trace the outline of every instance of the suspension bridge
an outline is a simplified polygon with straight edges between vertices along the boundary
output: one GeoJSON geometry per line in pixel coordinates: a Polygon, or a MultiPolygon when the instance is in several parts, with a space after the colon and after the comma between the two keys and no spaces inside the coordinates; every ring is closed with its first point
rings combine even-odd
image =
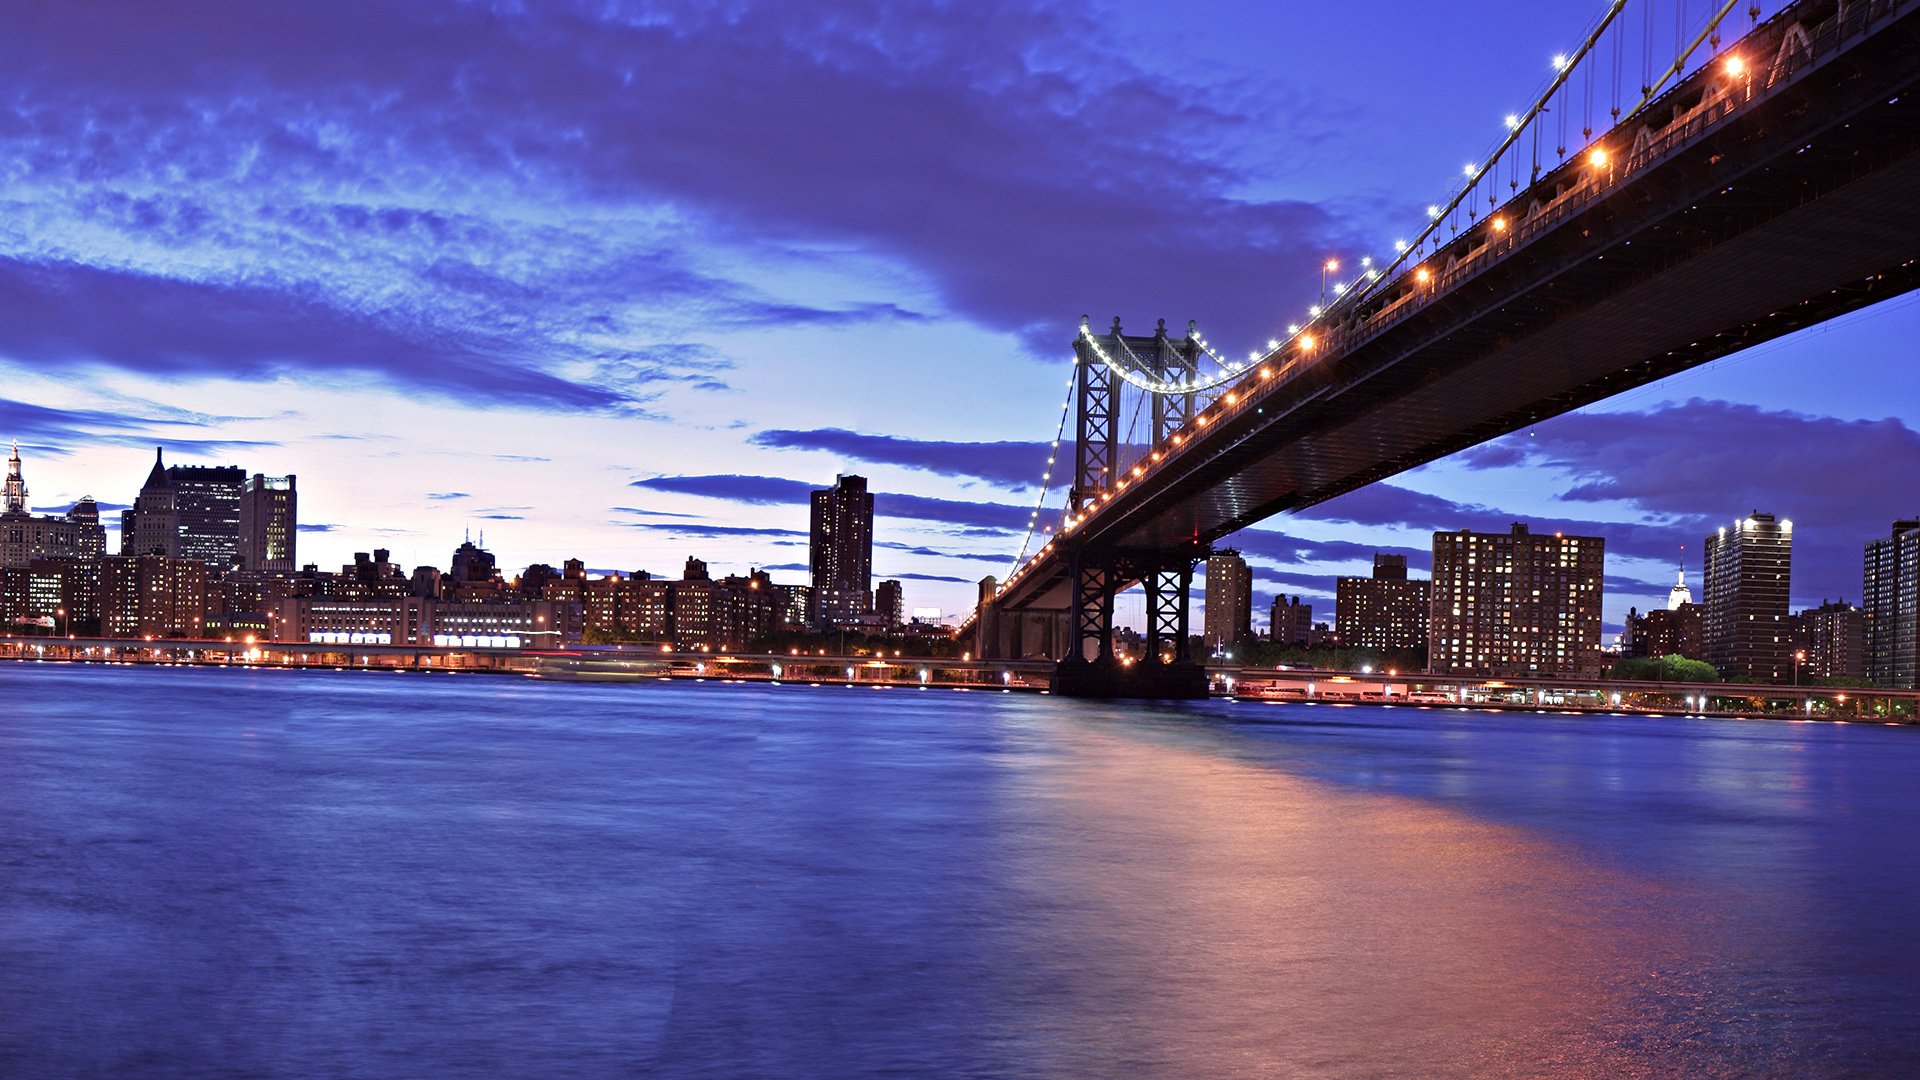
{"type": "Polygon", "coordinates": [[[1273,515],[1302,509],[1497,436],[1913,289],[1920,273],[1920,0],[1795,0],[1777,5],[1613,0],[1574,49],[1552,58],[1552,75],[1484,157],[1463,167],[1449,194],[1392,253],[1324,265],[1321,301],[1251,353],[1225,353],[1189,323],[1179,337],[1083,323],[1073,345],[1073,369],[1027,540],[1005,578],[983,580],[979,606],[963,628],[982,658],[1055,660],[1054,689],[1083,696],[1202,696],[1205,674],[1188,654],[1188,596],[1195,567],[1218,539],[1273,515]],[[1145,654],[1137,664],[1119,663],[1113,645],[1115,596],[1137,586],[1145,593],[1145,654]],[[1045,504],[1070,451],[1065,505],[1051,522],[1045,504]]]}

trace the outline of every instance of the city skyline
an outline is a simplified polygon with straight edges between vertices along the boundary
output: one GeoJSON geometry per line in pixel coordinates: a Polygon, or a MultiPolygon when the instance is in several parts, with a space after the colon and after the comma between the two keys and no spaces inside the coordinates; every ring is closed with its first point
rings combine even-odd
{"type": "MultiPolygon", "coordinates": [[[[1348,14],[1183,6],[1179,32],[1202,70],[1148,50],[1176,9],[1158,4],[886,15],[825,21],[801,5],[720,25],[686,12],[583,32],[555,17],[284,8],[239,25],[191,3],[167,12],[168,32],[57,11],[24,26],[3,49],[13,96],[0,137],[16,153],[0,259],[0,435],[21,435],[39,510],[93,495],[113,526],[160,442],[178,464],[302,474],[300,560],[330,567],[379,545],[411,564],[438,564],[454,535],[482,528],[509,567],[579,554],[592,568],[669,570],[696,553],[720,571],[806,575],[807,493],[843,471],[872,478],[876,572],[951,613],[970,608],[976,579],[1006,572],[1036,493],[1077,317],[1196,320],[1220,342],[1261,341],[1314,299],[1321,259],[1383,252],[1497,131],[1594,11],[1496,4],[1470,21],[1408,5],[1358,28],[1348,14]],[[390,41],[300,64],[291,57],[373,20],[390,41]],[[713,84],[794,107],[730,116],[713,84]],[[1064,59],[1088,51],[1133,58],[1086,71],[1064,59]],[[1514,47],[1486,53],[1486,22],[1503,22],[1514,47]],[[464,82],[457,60],[474,57],[486,79],[464,82]],[[682,95],[671,117],[647,102],[682,95]]],[[[1920,509],[1889,480],[1920,470],[1919,393],[1905,374],[1920,315],[1905,297],[1524,431],[1235,537],[1262,601],[1281,591],[1331,607],[1336,576],[1365,574],[1376,551],[1403,554],[1423,573],[1432,531],[1530,525],[1607,538],[1606,626],[1664,598],[1676,562],[1699,574],[1699,536],[1752,506],[1797,521],[1792,607],[1859,595],[1861,545],[1920,509]]]]}

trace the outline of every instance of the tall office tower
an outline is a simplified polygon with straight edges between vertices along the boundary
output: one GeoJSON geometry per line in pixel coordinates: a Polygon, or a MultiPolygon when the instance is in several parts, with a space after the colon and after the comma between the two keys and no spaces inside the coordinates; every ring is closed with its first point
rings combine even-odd
{"type": "Polygon", "coordinates": [[[1864,585],[1866,677],[1882,687],[1920,689],[1920,519],[1907,519],[1894,522],[1889,537],[1872,540],[1865,546],[1864,585]]]}
{"type": "Polygon", "coordinates": [[[138,555],[157,554],[173,557],[180,555],[180,522],[175,493],[169,473],[162,460],[161,448],[157,447],[155,462],[131,510],[123,512],[120,549],[121,555],[138,555]]]}
{"type": "Polygon", "coordinates": [[[1206,646],[1211,649],[1228,648],[1241,641],[1251,639],[1251,576],[1249,567],[1236,551],[1224,550],[1208,558],[1206,562],[1203,637],[1206,646]]]}
{"type": "Polygon", "coordinates": [[[240,509],[247,478],[245,471],[237,467],[176,466],[167,469],[179,524],[179,556],[201,560],[213,573],[224,573],[238,566],[240,540],[240,509]]]}
{"type": "Polygon", "coordinates": [[[1601,611],[1604,576],[1604,542],[1601,538],[1532,534],[1524,524],[1515,523],[1508,534],[1460,532],[1434,534],[1429,629],[1429,668],[1436,674],[1511,675],[1555,674],[1597,676],[1601,667],[1601,611]]]}
{"type": "Polygon", "coordinates": [[[889,630],[897,630],[904,624],[905,616],[903,589],[901,581],[890,579],[881,582],[876,590],[874,610],[881,618],[885,627],[889,630]]]}
{"type": "Polygon", "coordinates": [[[1288,597],[1276,594],[1270,609],[1269,641],[1277,645],[1309,646],[1314,643],[1314,637],[1312,620],[1313,606],[1302,602],[1299,596],[1288,597]]]}
{"type": "Polygon", "coordinates": [[[1799,620],[1804,646],[1798,672],[1801,679],[1858,679],[1866,677],[1866,611],[1843,601],[1832,601],[1799,613],[1799,620]]]}
{"type": "Polygon", "coordinates": [[[834,487],[811,492],[810,558],[814,603],[813,625],[820,630],[856,620],[871,610],[872,527],[874,502],[864,476],[840,475],[834,487]]]}
{"type": "Polygon", "coordinates": [[[296,569],[297,507],[295,476],[276,477],[254,474],[244,485],[238,506],[239,568],[249,571],[290,574],[296,569]]]}
{"type": "Polygon", "coordinates": [[[1706,662],[1715,667],[1723,678],[1783,682],[1791,678],[1793,648],[1788,624],[1792,523],[1758,511],[1706,537],[1703,609],[1703,643],[1706,662]]]}
{"type": "Polygon", "coordinates": [[[1427,646],[1431,582],[1408,578],[1405,555],[1375,554],[1372,578],[1346,577],[1337,578],[1335,624],[1341,647],[1374,650],[1416,650],[1427,646]]]}

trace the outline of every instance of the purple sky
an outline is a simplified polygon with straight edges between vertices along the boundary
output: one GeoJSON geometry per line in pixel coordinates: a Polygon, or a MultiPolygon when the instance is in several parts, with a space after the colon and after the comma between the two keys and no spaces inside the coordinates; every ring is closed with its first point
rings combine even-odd
{"type": "MultiPolygon", "coordinates": [[[[173,460],[300,475],[303,559],[331,566],[378,545],[404,562],[441,564],[470,527],[511,567],[578,556],[593,567],[675,572],[688,555],[804,581],[806,491],[847,470],[868,474],[878,495],[876,573],[908,580],[908,606],[964,609],[980,575],[1004,572],[1034,497],[1079,315],[1199,322],[1216,342],[1263,342],[1315,298],[1322,258],[1383,252],[1500,132],[1601,2],[1329,5],[1180,2],[1007,4],[490,2],[26,3],[10,7],[0,52],[0,435],[21,438],[36,506],[129,502],[160,442],[173,460]]],[[[1364,571],[1374,550],[1406,551],[1424,567],[1432,530],[1523,520],[1607,537],[1609,624],[1662,598],[1681,550],[1697,586],[1700,537],[1756,507],[1796,521],[1795,603],[1859,594],[1861,543],[1919,509],[1919,312],[1910,296],[1604,403],[1240,536],[1263,594],[1301,592],[1330,614],[1333,576],[1364,571]]]]}

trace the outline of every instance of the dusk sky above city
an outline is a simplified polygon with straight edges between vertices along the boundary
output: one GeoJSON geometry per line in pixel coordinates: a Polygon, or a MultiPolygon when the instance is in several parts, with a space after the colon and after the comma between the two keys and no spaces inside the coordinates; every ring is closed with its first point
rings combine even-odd
{"type": "MultiPolygon", "coordinates": [[[[92,494],[115,520],[164,444],[168,461],[300,476],[300,560],[331,568],[372,547],[439,567],[470,529],[511,569],[578,556],[594,569],[674,573],[692,555],[724,574],[768,566],[778,581],[805,580],[808,490],[859,472],[876,491],[875,576],[905,579],[908,607],[964,611],[981,576],[1005,574],[1034,501],[1080,316],[1148,332],[1157,317],[1243,351],[1269,338],[1316,299],[1322,260],[1388,253],[1549,76],[1549,62],[1601,12],[1600,0],[1560,3],[1281,5],[1251,3],[965,4],[274,3],[30,4],[0,41],[0,436],[20,439],[35,507],[54,511],[92,494]]],[[[1793,606],[1860,597],[1861,544],[1917,512],[1920,308],[1909,295],[1548,422],[1233,538],[1255,569],[1256,611],[1278,590],[1330,608],[1335,575],[1365,573],[1374,551],[1402,552],[1424,570],[1433,530],[1529,523],[1607,538],[1606,624],[1663,601],[1681,560],[1697,590],[1702,535],[1756,508],[1795,521],[1793,606]]]]}

